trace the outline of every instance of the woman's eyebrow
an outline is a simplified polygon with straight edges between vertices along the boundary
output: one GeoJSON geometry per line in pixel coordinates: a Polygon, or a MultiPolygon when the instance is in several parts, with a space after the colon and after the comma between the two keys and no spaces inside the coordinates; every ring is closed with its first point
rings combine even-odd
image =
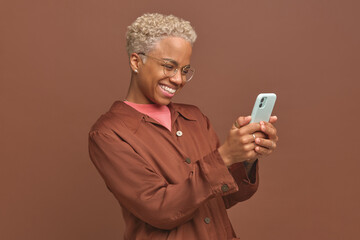
{"type": "MultiPolygon", "coordinates": [[[[180,65],[174,60],[169,58],[162,58],[163,60],[168,61],[173,64],[177,67],[180,65]]],[[[186,65],[182,67],[190,67],[190,64],[186,65]]]]}
{"type": "Polygon", "coordinates": [[[168,61],[177,66],[179,65],[175,60],[167,58],[162,58],[163,60],[168,61]]]}

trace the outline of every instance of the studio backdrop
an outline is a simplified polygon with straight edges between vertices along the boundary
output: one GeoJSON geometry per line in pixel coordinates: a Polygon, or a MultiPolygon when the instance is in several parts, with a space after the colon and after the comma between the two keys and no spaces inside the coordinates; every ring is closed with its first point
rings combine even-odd
{"type": "Polygon", "coordinates": [[[120,206],[108,190],[89,158],[87,146],[88,131],[99,116],[108,110],[114,100],[123,100],[128,89],[130,74],[125,46],[126,27],[142,14],[149,12],[172,14],[190,21],[197,32],[198,38],[194,46],[191,65],[196,68],[195,76],[173,101],[197,105],[210,119],[223,143],[233,122],[239,115],[250,115],[257,93],[274,92],[279,96],[273,113],[279,117],[277,125],[279,139],[277,151],[268,158],[260,159],[260,184],[258,192],[250,199],[231,208],[228,212],[236,232],[241,239],[258,240],[265,239],[288,240],[318,239],[335,240],[341,239],[354,240],[360,236],[359,223],[360,182],[359,139],[359,116],[360,65],[359,2],[350,0],[304,1],[274,0],[175,1],[65,0],[0,0],[0,163],[0,240],[25,240],[96,240],[100,239],[113,240],[122,239],[124,225],[120,206]]]}

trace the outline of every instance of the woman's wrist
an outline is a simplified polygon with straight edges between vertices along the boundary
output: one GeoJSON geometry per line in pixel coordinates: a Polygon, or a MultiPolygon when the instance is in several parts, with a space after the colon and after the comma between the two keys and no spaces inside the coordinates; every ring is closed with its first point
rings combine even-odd
{"type": "Polygon", "coordinates": [[[225,148],[223,145],[219,147],[218,150],[219,153],[226,166],[226,167],[230,167],[233,164],[231,160],[226,153],[225,149],[223,148],[225,148]]]}
{"type": "Polygon", "coordinates": [[[256,158],[252,159],[251,159],[244,161],[248,163],[246,164],[252,164],[258,159],[256,158]]]}

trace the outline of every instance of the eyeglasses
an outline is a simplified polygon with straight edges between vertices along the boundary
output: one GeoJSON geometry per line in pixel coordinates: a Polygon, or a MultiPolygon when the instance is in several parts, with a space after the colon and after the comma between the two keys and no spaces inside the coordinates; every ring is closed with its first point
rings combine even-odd
{"type": "MultiPolygon", "coordinates": [[[[165,76],[170,78],[176,75],[179,69],[176,64],[172,63],[171,60],[160,59],[147,55],[144,53],[139,53],[137,54],[143,55],[150,58],[155,60],[161,63],[162,68],[163,66],[163,71],[165,76]]],[[[185,66],[180,69],[182,80],[188,82],[191,80],[194,74],[195,70],[188,65],[186,66],[185,66]]]]}

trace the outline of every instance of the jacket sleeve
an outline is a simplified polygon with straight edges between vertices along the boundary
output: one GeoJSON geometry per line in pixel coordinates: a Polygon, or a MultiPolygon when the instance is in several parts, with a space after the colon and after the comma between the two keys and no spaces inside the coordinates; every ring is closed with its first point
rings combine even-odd
{"type": "Polygon", "coordinates": [[[247,174],[243,163],[237,163],[230,166],[229,170],[231,174],[235,180],[238,186],[238,190],[234,193],[224,196],[223,198],[226,208],[229,208],[233,206],[237,203],[248,199],[255,194],[258,188],[259,183],[258,160],[256,160],[250,172],[249,177],[247,174]]]}
{"type": "MultiPolygon", "coordinates": [[[[258,159],[254,164],[250,172],[249,176],[247,175],[245,167],[243,163],[237,163],[230,166],[228,170],[231,174],[237,185],[237,191],[233,193],[223,196],[224,203],[226,208],[229,208],[233,206],[237,203],[249,199],[257,191],[259,182],[258,163],[258,159]]],[[[206,116],[204,116],[206,121],[209,137],[210,138],[215,140],[217,149],[221,145],[216,134],[210,122],[206,116]]]]}
{"type": "Polygon", "coordinates": [[[168,184],[164,178],[152,168],[150,164],[137,153],[130,145],[115,134],[107,133],[96,131],[92,131],[89,135],[89,152],[91,159],[103,178],[107,186],[117,199],[121,205],[141,220],[159,229],[172,229],[184,223],[192,218],[195,211],[207,200],[218,194],[223,196],[234,193],[238,191],[238,185],[233,178],[224,164],[219,153],[215,150],[197,161],[192,170],[184,181],[176,184],[168,184]]]}

